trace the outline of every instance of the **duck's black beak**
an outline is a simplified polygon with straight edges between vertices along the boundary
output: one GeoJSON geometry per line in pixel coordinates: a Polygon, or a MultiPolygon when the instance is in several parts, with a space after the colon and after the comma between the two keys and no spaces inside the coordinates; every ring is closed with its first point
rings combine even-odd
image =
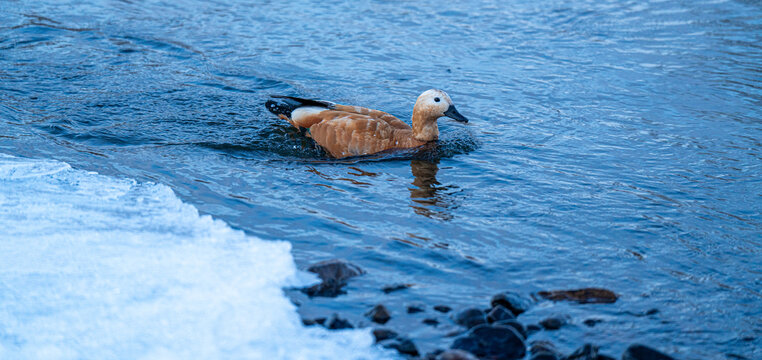
{"type": "Polygon", "coordinates": [[[457,121],[465,123],[468,123],[468,119],[458,112],[454,105],[449,105],[448,109],[444,112],[444,115],[457,121]]]}

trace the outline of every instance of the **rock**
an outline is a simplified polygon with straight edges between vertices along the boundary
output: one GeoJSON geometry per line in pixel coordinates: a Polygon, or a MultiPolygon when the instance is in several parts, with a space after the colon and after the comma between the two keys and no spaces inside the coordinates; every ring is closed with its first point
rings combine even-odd
{"type": "Polygon", "coordinates": [[[559,360],[564,358],[562,354],[560,354],[556,348],[552,343],[548,341],[532,341],[530,348],[530,360],[559,360]]]}
{"type": "Polygon", "coordinates": [[[479,360],[474,355],[468,352],[461,350],[453,349],[455,350],[450,350],[440,353],[434,360],[479,360]]]}
{"type": "Polygon", "coordinates": [[[335,297],[346,292],[341,289],[346,285],[347,280],[365,273],[361,268],[344,260],[335,259],[319,262],[308,267],[307,271],[315,273],[322,281],[321,283],[302,290],[310,297],[318,296],[327,297],[335,297]]]}
{"type": "Polygon", "coordinates": [[[633,344],[628,347],[625,351],[622,356],[622,360],[673,360],[673,358],[656,350],[640,344],[633,344]]]}
{"type": "Polygon", "coordinates": [[[566,360],[596,360],[598,353],[599,347],[588,343],[577,349],[573,353],[566,357],[566,360]]]}
{"type": "Polygon", "coordinates": [[[407,313],[410,314],[422,312],[424,312],[424,306],[422,305],[411,305],[407,307],[407,313]]]}
{"type": "Polygon", "coordinates": [[[591,318],[583,321],[583,325],[584,324],[589,327],[593,327],[599,323],[603,322],[603,319],[591,318]]]}
{"type": "Polygon", "coordinates": [[[337,314],[334,314],[331,318],[326,327],[329,329],[333,330],[344,329],[350,329],[355,327],[348,321],[348,320],[340,318],[337,314]]]}
{"type": "Polygon", "coordinates": [[[469,329],[475,326],[486,323],[486,318],[484,313],[482,310],[475,308],[471,308],[464,310],[455,315],[453,319],[455,323],[459,325],[464,326],[469,329]]]}
{"type": "Polygon", "coordinates": [[[392,292],[403,290],[411,287],[415,284],[392,284],[394,285],[389,285],[382,287],[382,291],[387,294],[391,293],[392,292]]]}
{"type": "Polygon", "coordinates": [[[373,329],[372,333],[377,343],[388,339],[392,339],[397,337],[399,335],[394,331],[389,329],[383,328],[375,328],[377,329],[373,329]]]}
{"type": "Polygon", "coordinates": [[[400,354],[414,356],[416,357],[420,355],[417,348],[413,342],[409,339],[405,338],[397,338],[393,339],[390,339],[383,342],[380,344],[385,348],[389,348],[397,350],[400,354]]]}
{"type": "Polygon", "coordinates": [[[616,359],[610,356],[601,354],[598,354],[596,358],[596,360],[616,360],[616,359]]]}
{"type": "Polygon", "coordinates": [[[645,312],[646,317],[647,316],[650,316],[658,314],[660,311],[659,309],[653,308],[645,312]]]}
{"type": "Polygon", "coordinates": [[[439,321],[435,319],[431,318],[426,318],[421,322],[427,325],[433,326],[437,326],[439,323],[439,321]]]}
{"type": "Polygon", "coordinates": [[[516,319],[512,312],[508,310],[508,309],[501,305],[497,305],[488,312],[487,316],[487,320],[490,324],[498,321],[507,320],[511,320],[516,319]]]}
{"type": "Polygon", "coordinates": [[[501,325],[493,325],[483,324],[470,329],[465,336],[457,338],[450,348],[467,351],[476,356],[482,359],[503,359],[507,360],[520,359],[524,357],[526,353],[526,346],[521,336],[513,327],[501,325]]]}
{"type": "Polygon", "coordinates": [[[491,305],[493,308],[499,305],[503,306],[511,312],[516,316],[528,310],[530,305],[529,300],[518,294],[513,292],[508,291],[506,292],[500,293],[493,296],[491,300],[491,305]]]}
{"type": "Polygon", "coordinates": [[[451,311],[452,309],[451,307],[444,305],[437,305],[433,307],[434,310],[443,313],[447,313],[451,311]]]}
{"type": "Polygon", "coordinates": [[[544,329],[549,330],[557,330],[561,328],[563,326],[567,324],[567,320],[565,318],[558,316],[560,317],[550,317],[543,320],[539,323],[544,329]]]}
{"type": "Polygon", "coordinates": [[[512,320],[503,320],[496,323],[494,324],[496,325],[500,325],[513,327],[523,338],[523,339],[527,339],[528,334],[523,325],[516,320],[514,319],[510,319],[512,320]]]}
{"type": "Polygon", "coordinates": [[[325,324],[326,318],[324,317],[319,317],[321,318],[307,319],[302,319],[302,323],[306,326],[311,326],[319,324],[319,325],[323,325],[325,324]]]}
{"type": "Polygon", "coordinates": [[[594,303],[615,303],[619,297],[612,291],[600,288],[582,288],[584,289],[545,291],[541,291],[537,293],[539,296],[548,300],[557,301],[568,301],[577,302],[581,304],[594,303]]]}
{"type": "Polygon", "coordinates": [[[378,304],[364,315],[372,321],[380,324],[384,324],[390,320],[391,316],[387,308],[383,304],[378,304]]]}

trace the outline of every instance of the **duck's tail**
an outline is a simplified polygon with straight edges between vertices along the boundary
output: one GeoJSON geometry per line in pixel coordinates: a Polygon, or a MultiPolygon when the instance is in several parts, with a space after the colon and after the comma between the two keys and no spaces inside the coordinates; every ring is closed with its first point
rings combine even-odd
{"type": "Polygon", "coordinates": [[[267,100],[265,104],[266,108],[272,113],[279,116],[284,116],[290,119],[293,111],[298,108],[307,106],[320,107],[328,109],[333,109],[336,104],[326,101],[307,99],[289,96],[271,95],[271,99],[267,100]]]}

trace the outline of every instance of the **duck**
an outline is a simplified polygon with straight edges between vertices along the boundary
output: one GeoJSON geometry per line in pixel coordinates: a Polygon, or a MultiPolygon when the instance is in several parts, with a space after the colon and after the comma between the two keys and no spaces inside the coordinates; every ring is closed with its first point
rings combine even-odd
{"type": "Polygon", "coordinates": [[[327,101],[272,94],[265,104],[267,110],[286,121],[306,136],[312,139],[334,158],[341,158],[368,155],[391,150],[414,148],[437,141],[439,137],[437,120],[442,117],[448,117],[459,122],[468,123],[468,119],[458,112],[449,95],[441,89],[430,89],[422,93],[416,100],[410,125],[388,113],[359,106],[343,105],[327,101]]]}

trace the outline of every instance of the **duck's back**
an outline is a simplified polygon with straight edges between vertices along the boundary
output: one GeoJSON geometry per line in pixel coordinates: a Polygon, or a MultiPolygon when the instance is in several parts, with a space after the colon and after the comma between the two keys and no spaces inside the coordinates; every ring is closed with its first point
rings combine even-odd
{"type": "Polygon", "coordinates": [[[412,128],[395,117],[375,117],[368,115],[335,110],[326,110],[320,114],[323,120],[310,126],[310,136],[333,156],[338,158],[371,154],[396,148],[405,148],[423,145],[412,137],[412,128]]]}

